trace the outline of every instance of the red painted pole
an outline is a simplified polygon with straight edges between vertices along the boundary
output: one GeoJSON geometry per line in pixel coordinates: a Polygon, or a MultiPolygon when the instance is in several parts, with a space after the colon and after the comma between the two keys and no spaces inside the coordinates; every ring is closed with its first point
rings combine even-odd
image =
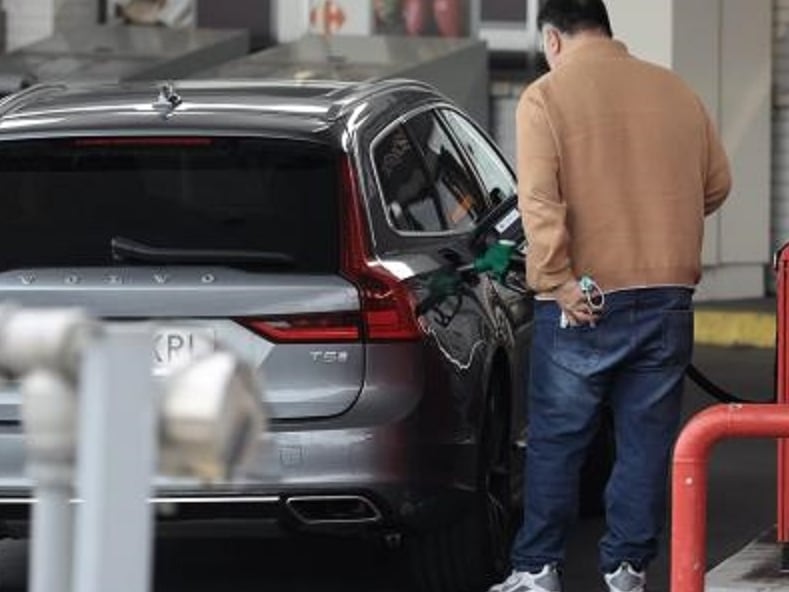
{"type": "MultiPolygon", "coordinates": [[[[778,287],[776,300],[777,320],[776,348],[777,356],[777,370],[776,374],[777,384],[777,403],[785,404],[789,403],[789,358],[787,354],[789,349],[789,314],[789,245],[785,245],[776,253],[775,269],[778,287]]],[[[778,542],[784,544],[789,543],[789,440],[781,439],[778,441],[777,516],[777,534],[778,542]]]]}
{"type": "Polygon", "coordinates": [[[706,556],[707,463],[712,447],[719,441],[726,438],[747,438],[763,437],[776,438],[789,437],[789,405],[754,404],[750,405],[717,405],[704,410],[692,419],[682,431],[675,447],[673,461],[672,496],[671,592],[703,592],[706,556]]]}

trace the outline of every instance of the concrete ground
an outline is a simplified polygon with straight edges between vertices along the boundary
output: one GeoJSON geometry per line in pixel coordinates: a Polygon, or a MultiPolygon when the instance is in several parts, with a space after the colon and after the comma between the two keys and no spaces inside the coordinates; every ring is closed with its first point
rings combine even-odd
{"type": "MultiPolygon", "coordinates": [[[[380,550],[349,541],[267,543],[237,542],[228,546],[220,542],[192,542],[186,547],[175,541],[164,541],[157,552],[157,592],[223,591],[229,583],[239,592],[264,589],[274,592],[306,592],[317,587],[326,592],[408,592],[396,567],[380,550]]],[[[775,443],[767,441],[733,441],[723,443],[713,452],[710,469],[708,568],[717,565],[775,523],[775,443]]],[[[725,348],[702,346],[697,348],[695,363],[725,387],[741,395],[765,401],[772,397],[774,354],[772,350],[737,347],[725,348]]],[[[567,592],[591,592],[599,589],[596,544],[603,528],[603,520],[584,520],[576,526],[568,547],[565,586],[567,592]]],[[[650,571],[650,592],[666,592],[669,582],[667,545],[664,541],[662,553],[650,571]]],[[[684,412],[686,418],[712,402],[689,383],[684,412]]]]}
{"type": "MultiPolygon", "coordinates": [[[[158,592],[260,591],[305,592],[318,589],[322,592],[408,592],[399,564],[382,548],[359,541],[315,538],[283,541],[160,538],[156,544],[154,589],[158,592]]],[[[713,567],[731,556],[775,523],[775,443],[768,441],[732,441],[720,444],[713,454],[710,467],[708,567],[713,567]]],[[[764,300],[700,304],[696,316],[696,365],[722,386],[738,395],[764,401],[772,398],[774,369],[775,300],[764,300]]],[[[566,591],[587,592],[601,588],[596,566],[596,543],[604,527],[602,519],[589,519],[578,523],[569,542],[564,578],[566,591]]],[[[25,542],[0,542],[0,592],[23,589],[10,583],[24,579],[28,549],[25,542]]],[[[668,591],[668,544],[664,541],[661,555],[650,569],[650,591],[655,592],[668,591]]],[[[683,414],[686,419],[713,402],[689,382],[683,414]]]]}
{"type": "Polygon", "coordinates": [[[705,589],[709,592],[776,592],[789,589],[789,575],[782,572],[782,546],[776,543],[776,529],[769,529],[743,549],[717,566],[706,575],[705,589]]]}
{"type": "MultiPolygon", "coordinates": [[[[258,592],[262,590],[273,592],[410,592],[404,582],[399,565],[383,549],[359,541],[328,539],[321,540],[309,539],[285,541],[218,540],[188,540],[168,538],[157,540],[155,592],[258,592]]],[[[775,523],[775,444],[767,441],[735,441],[721,444],[713,454],[710,470],[710,492],[708,550],[708,566],[712,567],[727,558],[775,523]]],[[[725,387],[741,395],[767,401],[772,395],[774,350],[745,347],[716,347],[702,346],[697,348],[695,363],[725,387]]],[[[569,544],[564,589],[569,592],[590,592],[601,589],[596,567],[596,542],[603,528],[602,520],[587,520],[577,524],[569,544]]],[[[668,561],[664,542],[662,555],[650,569],[650,591],[661,592],[668,591],[668,561]]],[[[23,543],[0,544],[0,556],[18,572],[24,571],[26,549],[23,543]]],[[[689,384],[684,413],[686,418],[712,402],[689,384]]],[[[0,592],[15,589],[7,586],[9,580],[0,573],[0,592]]]]}
{"type": "MultiPolygon", "coordinates": [[[[712,303],[700,306],[696,318],[696,341],[728,345],[738,343],[766,347],[774,346],[777,334],[776,299],[757,300],[726,303],[712,303]]],[[[782,548],[776,542],[776,528],[768,528],[756,538],[736,553],[730,556],[707,573],[706,588],[709,592],[736,592],[784,590],[789,588],[789,575],[782,573],[782,548]]]]}
{"type": "MultiPolygon", "coordinates": [[[[775,523],[776,505],[775,481],[776,447],[775,442],[763,440],[739,440],[721,443],[713,452],[709,469],[708,548],[708,568],[715,566],[736,552],[775,523]]],[[[697,346],[694,359],[696,365],[723,387],[740,396],[766,402],[771,399],[773,391],[774,350],[745,347],[727,347],[697,346]]],[[[575,532],[568,551],[566,590],[570,592],[598,589],[587,585],[591,578],[596,579],[596,540],[603,528],[602,520],[593,520],[579,525],[575,532]]],[[[668,541],[667,536],[663,542],[661,554],[649,571],[650,592],[665,592],[669,590],[668,541]]],[[[705,407],[714,403],[694,385],[688,381],[683,413],[685,420],[705,407]]]]}

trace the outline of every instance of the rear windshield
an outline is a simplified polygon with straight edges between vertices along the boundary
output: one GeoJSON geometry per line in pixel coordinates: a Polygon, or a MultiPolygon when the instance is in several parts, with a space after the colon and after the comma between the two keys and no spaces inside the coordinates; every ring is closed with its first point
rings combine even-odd
{"type": "MultiPolygon", "coordinates": [[[[80,139],[0,142],[0,269],[52,266],[108,266],[121,264],[113,256],[111,242],[118,237],[156,249],[207,250],[248,250],[284,254],[291,263],[271,271],[330,272],[338,268],[337,157],[328,149],[300,142],[231,138],[84,138],[80,139]]],[[[125,260],[122,265],[145,263],[125,260]]]]}

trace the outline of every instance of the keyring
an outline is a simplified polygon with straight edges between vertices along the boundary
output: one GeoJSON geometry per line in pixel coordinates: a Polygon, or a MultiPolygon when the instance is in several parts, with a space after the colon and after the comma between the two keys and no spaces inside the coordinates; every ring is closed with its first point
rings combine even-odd
{"type": "Polygon", "coordinates": [[[605,305],[605,294],[597,283],[589,276],[582,276],[579,281],[580,288],[585,297],[590,310],[594,312],[598,312],[602,311],[605,305]]]}

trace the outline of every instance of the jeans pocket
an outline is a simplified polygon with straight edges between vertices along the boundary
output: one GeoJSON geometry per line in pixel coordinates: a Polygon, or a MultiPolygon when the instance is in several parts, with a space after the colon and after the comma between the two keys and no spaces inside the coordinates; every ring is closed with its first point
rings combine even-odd
{"type": "Polygon", "coordinates": [[[669,364],[685,366],[690,363],[693,351],[694,327],[694,318],[692,310],[670,310],[665,312],[663,324],[663,349],[666,360],[669,364]]]}
{"type": "Polygon", "coordinates": [[[598,332],[596,328],[589,325],[562,328],[557,326],[554,330],[554,359],[560,365],[571,371],[585,374],[593,372],[600,363],[600,351],[598,341],[598,332]]]}

